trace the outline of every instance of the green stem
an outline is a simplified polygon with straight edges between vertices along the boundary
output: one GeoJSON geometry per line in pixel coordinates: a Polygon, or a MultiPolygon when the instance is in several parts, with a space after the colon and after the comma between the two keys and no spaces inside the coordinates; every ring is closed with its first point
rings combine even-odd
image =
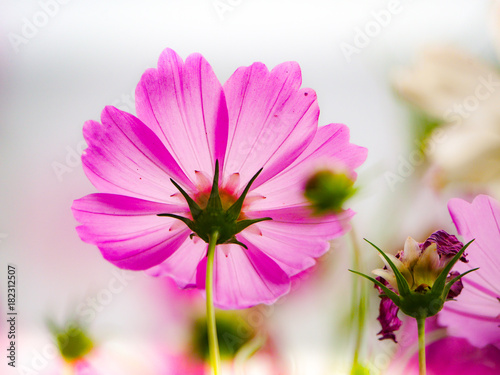
{"type": "Polygon", "coordinates": [[[239,375],[245,373],[244,368],[245,363],[261,348],[263,347],[266,342],[266,338],[262,333],[257,333],[253,338],[245,343],[238,351],[235,356],[234,361],[234,368],[239,375]]]}
{"type": "Polygon", "coordinates": [[[206,282],[206,300],[207,322],[209,345],[210,361],[213,372],[214,375],[218,375],[220,366],[220,356],[216,326],[215,311],[213,301],[213,275],[215,252],[217,241],[219,237],[219,234],[216,230],[209,238],[207,257],[206,282]]]}
{"type": "MultiPolygon", "coordinates": [[[[351,315],[357,324],[355,342],[354,353],[351,374],[355,374],[360,373],[361,365],[359,359],[363,344],[364,333],[364,329],[366,321],[367,299],[367,290],[364,283],[359,284],[359,277],[354,277],[353,283],[351,315]]],[[[362,269],[361,252],[357,240],[354,228],[352,228],[350,232],[352,251],[353,249],[353,265],[354,269],[362,269]]]]}
{"type": "Polygon", "coordinates": [[[416,318],[417,322],[418,329],[419,363],[419,375],[426,375],[426,364],[425,341],[425,317],[418,317],[420,318],[416,318]]]}

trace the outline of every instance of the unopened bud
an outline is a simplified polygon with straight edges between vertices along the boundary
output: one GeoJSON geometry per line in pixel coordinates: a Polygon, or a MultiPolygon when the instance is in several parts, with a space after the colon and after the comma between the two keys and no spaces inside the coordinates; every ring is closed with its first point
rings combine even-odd
{"type": "Polygon", "coordinates": [[[304,192],[305,196],[311,204],[314,212],[319,215],[324,214],[342,212],[344,203],[354,195],[357,189],[353,187],[354,183],[354,179],[343,171],[338,172],[327,169],[316,171],[306,182],[304,192]]]}

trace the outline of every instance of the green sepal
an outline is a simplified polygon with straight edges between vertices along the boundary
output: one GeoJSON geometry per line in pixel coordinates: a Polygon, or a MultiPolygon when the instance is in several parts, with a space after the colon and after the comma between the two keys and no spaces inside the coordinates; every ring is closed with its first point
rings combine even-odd
{"type": "Polygon", "coordinates": [[[248,247],[243,243],[239,241],[234,237],[224,243],[227,244],[235,244],[241,246],[247,250],[248,250],[248,247]]]}
{"type": "Polygon", "coordinates": [[[177,219],[181,221],[189,227],[193,232],[190,236],[191,240],[196,235],[204,241],[209,243],[210,235],[216,231],[219,234],[216,245],[221,244],[230,243],[239,245],[247,249],[247,246],[236,239],[235,235],[251,225],[266,220],[273,220],[269,217],[254,219],[237,220],[240,216],[244,200],[252,184],[262,171],[262,168],[254,175],[245,188],[241,195],[228,210],[224,210],[220,196],[219,189],[219,163],[217,159],[215,163],[214,177],[210,194],[206,207],[203,210],[175,181],[171,179],[172,182],[185,198],[190,210],[192,220],[176,214],[164,213],[157,214],[157,216],[169,217],[177,219]]]}
{"type": "Polygon", "coordinates": [[[243,204],[245,198],[248,193],[251,186],[255,180],[259,175],[262,172],[263,168],[261,168],[252,178],[246,186],[243,192],[239,198],[237,200],[227,211],[227,216],[229,220],[233,220],[233,221],[237,220],[241,212],[243,204]]]}
{"type": "Polygon", "coordinates": [[[440,295],[445,288],[446,280],[452,268],[460,258],[466,249],[474,240],[474,239],[466,244],[452,259],[446,266],[439,275],[433,284],[432,291],[436,291],[432,294],[436,295],[440,295]]]}
{"type": "Polygon", "coordinates": [[[270,220],[273,218],[267,217],[263,218],[255,219],[249,219],[243,220],[236,222],[236,233],[238,233],[240,232],[249,226],[258,222],[270,220]]]}
{"type": "Polygon", "coordinates": [[[157,216],[164,217],[169,217],[177,219],[181,221],[187,225],[192,231],[195,231],[195,223],[191,220],[187,218],[174,214],[164,213],[160,213],[162,214],[157,214],[157,216]]]}
{"type": "Polygon", "coordinates": [[[398,289],[399,295],[403,296],[402,297],[406,296],[410,294],[410,288],[407,281],[406,280],[399,270],[385,253],[379,248],[374,244],[365,238],[364,240],[373,246],[383,257],[389,265],[394,273],[396,278],[398,289]]]}
{"type": "Polygon", "coordinates": [[[169,179],[180,192],[186,200],[188,204],[191,213],[194,219],[195,219],[202,213],[202,209],[199,206],[173,179],[169,179]]]}
{"type": "Polygon", "coordinates": [[[399,296],[379,281],[365,274],[352,270],[348,270],[353,273],[363,277],[371,281],[381,288],[385,295],[386,296],[392,300],[398,307],[400,303],[400,296],[399,296]]]}
{"type": "Polygon", "coordinates": [[[451,280],[445,285],[442,295],[445,299],[446,298],[451,288],[455,282],[456,282],[469,273],[470,273],[479,269],[479,267],[472,269],[465,272],[464,273],[457,276],[451,280]]]}
{"type": "Polygon", "coordinates": [[[207,205],[206,209],[209,210],[216,212],[221,212],[222,210],[222,204],[221,199],[219,193],[219,189],[218,185],[219,181],[219,166],[218,159],[217,161],[216,159],[214,176],[213,183],[207,205]]]}

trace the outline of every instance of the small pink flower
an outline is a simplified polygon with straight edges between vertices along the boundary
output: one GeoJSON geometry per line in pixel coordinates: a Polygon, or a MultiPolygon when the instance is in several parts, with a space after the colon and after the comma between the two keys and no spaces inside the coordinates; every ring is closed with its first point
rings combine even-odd
{"type": "Polygon", "coordinates": [[[457,264],[457,269],[462,272],[475,267],[479,267],[478,271],[472,273],[463,279],[464,288],[457,301],[447,304],[439,316],[439,322],[447,327],[450,334],[468,339],[472,344],[481,347],[489,344],[493,344],[500,348],[500,203],[487,195],[479,195],[470,203],[460,199],[452,199],[448,204],[449,211],[460,235],[467,241],[474,239],[469,249],[469,264],[457,264]]]}
{"type": "Polygon", "coordinates": [[[77,229],[82,240],[98,246],[105,259],[121,268],[136,270],[149,269],[152,274],[171,276],[181,288],[195,287],[204,290],[207,246],[202,236],[190,236],[193,232],[185,223],[173,217],[157,216],[164,213],[193,220],[186,198],[170,180],[174,181],[201,209],[207,205],[217,161],[221,171],[218,186],[223,210],[237,202],[252,178],[262,168],[245,197],[238,220],[273,219],[252,224],[217,246],[215,257],[214,302],[220,308],[242,308],[262,303],[271,303],[289,290],[291,277],[310,267],[329,247],[328,240],[342,235],[348,228],[347,221],[354,213],[350,210],[315,218],[301,190],[308,172],[315,161],[341,163],[352,173],[366,159],[366,149],[349,144],[349,131],[345,125],[333,124],[318,128],[319,111],[315,91],[301,87],[300,67],[294,62],[282,63],[270,71],[261,63],[239,68],[222,87],[210,66],[200,54],[192,54],[184,63],[174,51],[167,49],[161,54],[157,68],[145,71],[136,90],[137,117],[108,106],[102,113],[101,122],[89,121],[84,124],[84,136],[89,146],[82,157],[85,173],[100,193],[89,195],[73,202],[74,216],[81,224],[77,229]]]}

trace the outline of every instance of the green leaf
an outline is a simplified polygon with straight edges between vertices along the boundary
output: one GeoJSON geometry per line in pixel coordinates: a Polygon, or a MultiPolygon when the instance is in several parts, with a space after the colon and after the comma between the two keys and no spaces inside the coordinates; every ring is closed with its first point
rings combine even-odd
{"type": "Polygon", "coordinates": [[[363,277],[371,281],[381,288],[386,296],[392,300],[395,304],[399,306],[400,302],[400,297],[394,292],[388,288],[383,284],[379,281],[365,274],[352,270],[348,270],[353,273],[363,277]]]}
{"type": "Polygon", "coordinates": [[[363,239],[367,242],[373,246],[384,258],[390,266],[395,275],[397,283],[399,293],[401,296],[405,296],[410,294],[410,289],[408,283],[404,277],[399,270],[385,253],[379,248],[367,239],[363,239]]]}
{"type": "Polygon", "coordinates": [[[474,240],[474,239],[470,241],[464,246],[462,248],[452,259],[446,266],[439,275],[433,285],[432,289],[436,293],[440,295],[441,295],[441,292],[444,288],[446,283],[446,279],[448,276],[452,268],[456,263],[462,255],[466,249],[474,240]]]}

